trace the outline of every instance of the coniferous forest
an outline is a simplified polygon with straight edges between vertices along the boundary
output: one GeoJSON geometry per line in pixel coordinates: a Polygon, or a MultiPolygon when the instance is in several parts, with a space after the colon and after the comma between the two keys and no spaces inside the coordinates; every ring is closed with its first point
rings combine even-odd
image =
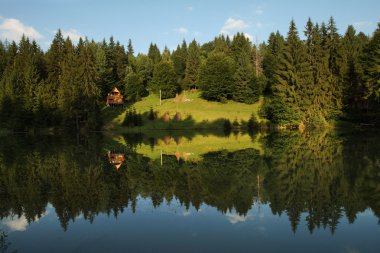
{"type": "Polygon", "coordinates": [[[292,126],[312,126],[327,125],[342,121],[356,122],[377,125],[380,117],[380,23],[373,34],[358,33],[353,26],[348,26],[347,31],[338,31],[332,16],[326,23],[318,24],[309,19],[305,26],[299,29],[292,19],[287,34],[283,35],[278,32],[271,33],[267,41],[260,44],[254,44],[240,32],[231,37],[220,35],[213,40],[202,45],[194,40],[190,42],[183,41],[173,52],[166,48],[161,52],[155,43],[151,43],[147,54],[135,54],[131,39],[126,48],[112,37],[99,43],[86,38],[80,40],[76,45],[58,30],[48,50],[44,52],[37,43],[24,36],[19,42],[0,41],[0,127],[17,131],[27,131],[33,128],[61,127],[74,128],[78,121],[85,123],[89,129],[99,129],[103,123],[100,114],[101,108],[105,106],[105,98],[112,88],[116,87],[125,94],[129,103],[139,100],[150,93],[161,90],[163,99],[175,97],[177,93],[191,89],[200,89],[203,98],[224,103],[229,100],[250,104],[257,102],[260,97],[264,97],[264,105],[260,114],[274,124],[292,126]]]}

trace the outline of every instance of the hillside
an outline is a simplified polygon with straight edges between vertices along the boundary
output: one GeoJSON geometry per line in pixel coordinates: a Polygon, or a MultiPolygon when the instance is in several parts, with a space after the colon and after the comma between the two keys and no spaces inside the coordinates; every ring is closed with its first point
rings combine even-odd
{"type": "Polygon", "coordinates": [[[140,101],[125,108],[117,108],[105,107],[102,111],[103,118],[106,130],[112,129],[117,130],[126,130],[122,125],[126,115],[126,111],[134,107],[137,112],[147,116],[152,107],[157,116],[157,120],[151,121],[144,117],[144,125],[138,129],[140,130],[163,129],[207,129],[222,128],[224,119],[228,119],[232,122],[236,120],[239,122],[248,121],[253,112],[259,120],[261,120],[258,114],[260,108],[263,102],[262,98],[256,103],[251,105],[229,101],[225,103],[214,102],[205,100],[200,97],[200,92],[184,92],[176,98],[163,100],[160,105],[159,97],[155,94],[151,94],[140,101]],[[166,112],[170,115],[166,120],[161,119],[166,112]],[[179,120],[174,120],[177,111],[179,114],[179,120]]]}

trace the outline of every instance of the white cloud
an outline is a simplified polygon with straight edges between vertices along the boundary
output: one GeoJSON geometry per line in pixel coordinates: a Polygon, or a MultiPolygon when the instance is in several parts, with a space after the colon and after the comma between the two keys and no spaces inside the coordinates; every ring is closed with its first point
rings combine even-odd
{"type": "Polygon", "coordinates": [[[244,222],[247,221],[248,217],[249,217],[248,215],[246,216],[240,215],[236,213],[227,212],[226,215],[231,224],[235,224],[240,222],[244,222]]]}
{"type": "Polygon", "coordinates": [[[248,33],[244,33],[244,36],[247,38],[252,42],[253,40],[253,36],[252,35],[248,33]]]}
{"type": "Polygon", "coordinates": [[[9,231],[25,231],[28,225],[28,222],[24,215],[19,218],[8,218],[3,222],[1,223],[4,225],[7,227],[8,227],[9,231]]]}
{"type": "Polygon", "coordinates": [[[174,29],[174,31],[180,34],[187,34],[189,32],[188,29],[187,29],[183,27],[179,27],[179,28],[174,29]]]}
{"type": "MultiPolygon", "coordinates": [[[[26,215],[23,215],[17,218],[13,217],[9,217],[0,222],[8,228],[9,232],[18,231],[26,231],[28,225],[29,225],[28,221],[25,216],[26,215]]],[[[47,212],[43,213],[40,219],[36,216],[34,222],[37,222],[42,218],[49,214],[49,211],[45,211],[47,212]]]]}
{"type": "Polygon", "coordinates": [[[262,15],[264,12],[263,8],[259,6],[257,8],[256,6],[255,13],[255,14],[260,15],[262,15]]]}
{"type": "Polygon", "coordinates": [[[195,36],[200,36],[201,34],[201,32],[195,31],[191,33],[195,36]]]}
{"type": "Polygon", "coordinates": [[[194,7],[190,6],[188,6],[187,9],[189,11],[193,11],[194,9],[194,7]]]}
{"type": "Polygon", "coordinates": [[[74,43],[79,41],[80,38],[83,37],[78,30],[74,29],[70,29],[66,31],[65,30],[61,30],[62,34],[64,38],[69,37],[74,43]]]}
{"type": "Polygon", "coordinates": [[[359,22],[355,22],[353,25],[357,28],[361,28],[370,26],[374,23],[370,21],[357,21],[359,22]]]}
{"type": "Polygon", "coordinates": [[[3,39],[13,40],[17,41],[21,38],[23,34],[29,38],[32,39],[38,40],[44,38],[44,36],[31,26],[28,26],[22,23],[20,20],[11,18],[5,18],[1,17],[0,20],[1,20],[0,27],[0,38],[3,39]]]}
{"type": "Polygon", "coordinates": [[[221,29],[220,33],[225,34],[230,34],[233,32],[234,32],[245,29],[245,28],[249,27],[249,24],[243,20],[236,19],[229,17],[231,18],[228,18],[221,29]]]}

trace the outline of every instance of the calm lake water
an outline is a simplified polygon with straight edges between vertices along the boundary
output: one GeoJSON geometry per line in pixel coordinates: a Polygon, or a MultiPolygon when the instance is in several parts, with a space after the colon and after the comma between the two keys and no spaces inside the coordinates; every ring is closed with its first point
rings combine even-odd
{"type": "Polygon", "coordinates": [[[161,132],[146,136],[139,134],[119,136],[30,137],[14,136],[0,139],[0,233],[8,235],[0,240],[0,252],[187,252],[373,252],[380,253],[380,137],[378,133],[355,132],[351,133],[339,133],[326,131],[303,133],[295,132],[220,135],[208,133],[195,133],[161,132]]]}

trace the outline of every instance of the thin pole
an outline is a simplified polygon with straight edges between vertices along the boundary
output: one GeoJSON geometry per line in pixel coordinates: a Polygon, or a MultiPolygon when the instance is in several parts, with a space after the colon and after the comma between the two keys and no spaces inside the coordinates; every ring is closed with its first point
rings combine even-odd
{"type": "Polygon", "coordinates": [[[160,154],[161,162],[161,167],[163,164],[163,159],[162,148],[161,150],[161,156],[160,154]]]}

